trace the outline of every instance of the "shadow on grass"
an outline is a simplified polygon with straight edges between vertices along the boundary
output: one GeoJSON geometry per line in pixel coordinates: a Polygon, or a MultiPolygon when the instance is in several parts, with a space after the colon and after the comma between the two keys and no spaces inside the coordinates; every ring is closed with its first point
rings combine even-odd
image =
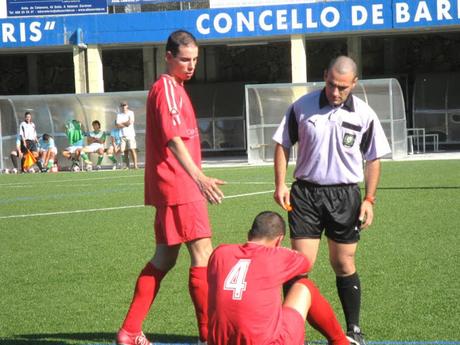
{"type": "MultiPolygon", "coordinates": [[[[8,338],[4,338],[0,339],[0,345],[64,345],[87,344],[96,345],[115,344],[115,340],[116,332],[112,333],[54,333],[32,334],[21,334],[12,336],[8,338]]],[[[197,337],[188,336],[173,334],[146,334],[147,338],[155,343],[170,344],[195,344],[197,341],[197,337]]]]}

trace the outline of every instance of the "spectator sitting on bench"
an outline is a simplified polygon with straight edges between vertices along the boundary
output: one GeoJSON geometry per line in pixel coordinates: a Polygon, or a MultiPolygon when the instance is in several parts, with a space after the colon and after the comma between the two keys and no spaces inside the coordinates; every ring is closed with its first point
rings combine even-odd
{"type": "Polygon", "coordinates": [[[120,128],[116,127],[112,129],[110,133],[109,146],[107,149],[107,155],[108,157],[113,163],[114,164],[112,169],[115,170],[117,169],[117,162],[118,162],[116,157],[121,153],[121,133],[120,128]]]}
{"type": "Polygon", "coordinates": [[[12,173],[18,174],[16,173],[21,172],[22,172],[22,163],[23,155],[21,149],[21,136],[18,134],[16,137],[16,144],[15,149],[10,152],[10,157],[14,168],[12,169],[12,173]],[[20,160],[18,163],[18,159],[20,160]]]}
{"type": "Polygon", "coordinates": [[[73,170],[75,166],[79,168],[78,162],[81,156],[89,168],[92,164],[88,157],[88,155],[83,151],[84,135],[81,122],[75,119],[68,122],[65,126],[66,127],[65,132],[68,140],[69,146],[63,151],[62,155],[67,158],[72,160],[72,164],[71,169],[73,170]]]}
{"type": "Polygon", "coordinates": [[[41,163],[42,169],[41,167],[41,172],[46,172],[53,167],[55,158],[57,154],[57,149],[54,140],[51,135],[44,133],[39,141],[39,160],[41,163]]]}
{"type": "Polygon", "coordinates": [[[98,153],[98,159],[96,165],[96,169],[99,170],[101,169],[101,165],[103,158],[105,149],[106,133],[103,131],[101,131],[101,124],[97,119],[92,122],[93,131],[90,131],[87,136],[88,146],[85,146],[83,150],[87,153],[98,153]]]}

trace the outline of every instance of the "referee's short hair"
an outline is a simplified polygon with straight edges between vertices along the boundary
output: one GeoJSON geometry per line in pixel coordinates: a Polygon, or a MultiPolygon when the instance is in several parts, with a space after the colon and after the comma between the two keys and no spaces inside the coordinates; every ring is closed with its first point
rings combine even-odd
{"type": "Polygon", "coordinates": [[[351,71],[356,78],[357,74],[357,66],[354,60],[350,57],[342,55],[339,55],[331,60],[328,66],[327,72],[328,72],[334,69],[336,71],[340,74],[344,74],[349,72],[351,71]]]}
{"type": "Polygon", "coordinates": [[[265,211],[260,213],[256,216],[254,220],[251,228],[248,233],[248,240],[253,240],[265,238],[269,239],[273,239],[281,235],[285,236],[286,230],[286,225],[284,219],[278,213],[270,211],[265,211]]]}

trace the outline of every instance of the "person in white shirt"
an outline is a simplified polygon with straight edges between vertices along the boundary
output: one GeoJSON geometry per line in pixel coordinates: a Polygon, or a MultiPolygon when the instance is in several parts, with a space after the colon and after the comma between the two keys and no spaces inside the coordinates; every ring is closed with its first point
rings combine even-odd
{"type": "Polygon", "coordinates": [[[380,174],[380,159],[391,152],[385,133],[376,113],[367,103],[351,94],[358,81],[356,64],[350,57],[340,56],[331,61],[324,75],[325,85],[323,89],[311,92],[296,100],[288,109],[273,137],[276,144],[274,161],[275,171],[275,190],[274,199],[288,214],[292,247],[305,255],[313,265],[316,260],[322,235],[327,236],[330,262],[336,276],[336,287],[343,309],[347,326],[347,336],[361,345],[366,344],[359,325],[361,302],[361,285],[355,262],[355,256],[361,232],[372,224],[374,215],[373,211],[380,174]],[[290,151],[294,143],[298,143],[298,153],[294,175],[295,180],[290,189],[285,182],[290,151]],[[365,195],[362,199],[359,183],[364,182],[365,195]]]}
{"type": "Polygon", "coordinates": [[[38,155],[38,140],[35,125],[32,121],[32,116],[30,112],[26,112],[24,116],[24,121],[20,123],[19,130],[19,135],[21,138],[21,149],[22,153],[26,153],[28,150],[32,152],[37,159],[38,155]]]}
{"type": "MultiPolygon", "coordinates": [[[[37,160],[38,158],[39,154],[38,149],[38,139],[36,130],[35,125],[32,121],[32,117],[31,113],[27,111],[24,115],[24,121],[20,123],[19,130],[19,134],[21,142],[21,153],[26,154],[29,150],[37,160]]],[[[41,162],[37,161],[37,165],[41,171],[42,169],[41,162]]]]}
{"type": "Polygon", "coordinates": [[[138,169],[137,152],[137,148],[135,136],[134,121],[134,113],[128,107],[128,103],[124,101],[120,103],[120,108],[121,112],[117,114],[116,121],[116,127],[120,129],[121,140],[120,149],[124,154],[124,159],[126,164],[126,168],[130,167],[129,157],[129,153],[131,153],[133,160],[134,165],[134,169],[138,169]]]}

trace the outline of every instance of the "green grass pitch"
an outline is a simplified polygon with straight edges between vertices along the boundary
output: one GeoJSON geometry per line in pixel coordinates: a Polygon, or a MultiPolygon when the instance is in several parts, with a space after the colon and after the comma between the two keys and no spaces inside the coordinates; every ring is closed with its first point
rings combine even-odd
{"type": "MultiPolygon", "coordinates": [[[[9,175],[0,175],[0,345],[111,344],[127,310],[137,275],[154,251],[152,222],[154,209],[143,207],[143,170],[107,172],[9,175]]],[[[357,264],[362,283],[363,295],[361,316],[363,329],[370,343],[390,342],[444,342],[460,344],[460,160],[437,161],[383,162],[374,223],[371,229],[364,231],[358,250],[357,264]]],[[[227,168],[206,168],[206,174],[224,179],[229,183],[223,187],[226,197],[222,205],[209,207],[214,234],[213,244],[243,242],[253,217],[262,210],[280,210],[272,199],[273,181],[273,166],[242,166],[227,168]]],[[[190,343],[195,341],[197,333],[187,285],[189,259],[185,247],[181,253],[176,267],[164,280],[158,297],[144,325],[144,331],[156,341],[166,343],[190,343]]],[[[335,288],[335,279],[328,262],[326,244],[323,240],[318,260],[311,276],[332,304],[343,325],[344,321],[335,288]]],[[[319,334],[307,326],[307,335],[311,341],[323,340],[319,334]]]]}

